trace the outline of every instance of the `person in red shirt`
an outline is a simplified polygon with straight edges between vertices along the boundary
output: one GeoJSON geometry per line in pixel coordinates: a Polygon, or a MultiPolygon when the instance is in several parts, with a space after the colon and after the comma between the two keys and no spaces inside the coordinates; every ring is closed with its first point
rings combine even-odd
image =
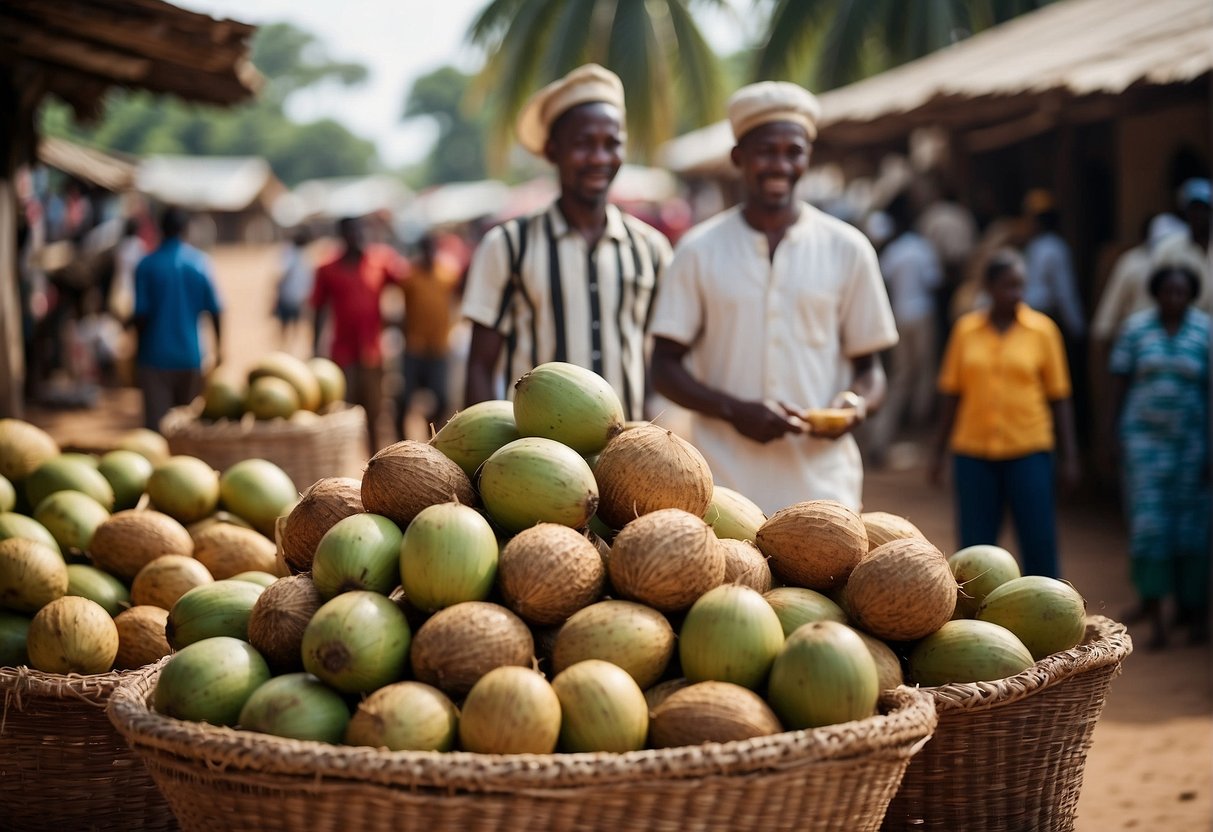
{"type": "Polygon", "coordinates": [[[383,325],[380,309],[380,295],[389,283],[402,284],[408,273],[408,263],[387,245],[366,245],[362,224],[358,218],[343,218],[338,225],[344,248],[337,258],[317,269],[311,302],[317,314],[315,351],[319,355],[319,341],[325,317],[330,314],[333,326],[330,358],[344,370],[347,383],[346,401],[363,406],[367,416],[369,451],[372,456],[378,448],[375,429],[381,412],[383,371],[383,359],[380,338],[383,325]]]}

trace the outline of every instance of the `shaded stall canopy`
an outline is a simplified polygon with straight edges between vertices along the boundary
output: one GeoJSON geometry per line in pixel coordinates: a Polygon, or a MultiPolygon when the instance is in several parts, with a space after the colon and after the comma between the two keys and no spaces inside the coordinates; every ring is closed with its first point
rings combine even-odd
{"type": "Polygon", "coordinates": [[[139,165],[136,180],[139,191],[162,203],[174,205],[201,212],[239,212],[261,202],[268,211],[272,201],[283,189],[266,161],[259,157],[211,157],[160,155],[148,157],[139,165]]]}
{"type": "MultiPolygon", "coordinates": [[[[899,142],[918,127],[942,128],[960,136],[964,150],[978,154],[1053,130],[1062,121],[1105,119],[1134,106],[1136,96],[1156,96],[1159,87],[1196,81],[1213,69],[1213,4],[1206,0],[1064,0],[1022,16],[922,58],[864,80],[820,95],[822,118],[814,155],[830,157],[860,147],[899,142]]],[[[726,121],[675,138],[663,148],[662,158],[670,169],[688,176],[733,176],[729,154],[733,141],[726,121]]]]}
{"type": "Polygon", "coordinates": [[[382,174],[364,176],[319,178],[301,182],[293,189],[277,197],[272,207],[272,214],[276,222],[284,227],[316,222],[327,222],[345,217],[362,217],[382,212],[392,214],[404,208],[412,198],[412,191],[397,178],[382,174]]]}
{"type": "Polygon", "coordinates": [[[3,0],[0,4],[0,136],[0,417],[22,413],[21,388],[25,372],[17,273],[15,175],[20,167],[37,161],[39,149],[36,115],[45,96],[53,94],[71,105],[78,118],[87,119],[100,115],[108,89],[117,86],[173,94],[191,101],[223,105],[236,103],[253,95],[261,80],[247,57],[254,26],[188,11],[161,0],[3,0]]]}
{"type": "Polygon", "coordinates": [[[37,157],[39,162],[99,188],[115,193],[121,193],[132,189],[135,181],[136,165],[131,161],[118,155],[98,150],[55,137],[44,137],[39,141],[37,157]]]}

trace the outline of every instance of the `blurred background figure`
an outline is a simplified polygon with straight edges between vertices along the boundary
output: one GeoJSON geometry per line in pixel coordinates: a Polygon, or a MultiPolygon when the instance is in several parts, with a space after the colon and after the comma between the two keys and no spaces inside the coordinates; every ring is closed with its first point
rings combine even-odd
{"type": "Polygon", "coordinates": [[[139,222],[135,217],[129,217],[124,221],[122,235],[114,251],[114,271],[107,305],[110,312],[118,321],[124,324],[129,321],[133,312],[134,300],[134,275],[137,265],[147,253],[148,249],[139,234],[139,222]]]}
{"type": "Polygon", "coordinates": [[[936,291],[941,285],[943,276],[941,263],[931,243],[916,231],[908,196],[903,193],[893,199],[886,210],[893,224],[893,238],[880,253],[880,268],[887,287],[899,337],[898,343],[891,350],[887,397],[883,406],[871,421],[869,461],[876,467],[883,467],[890,446],[907,414],[911,425],[921,424],[929,417],[934,395],[932,370],[936,365],[936,291]]]}
{"type": "Polygon", "coordinates": [[[932,483],[941,484],[947,452],[952,454],[959,548],[980,544],[998,544],[1005,508],[1011,508],[1023,573],[1058,577],[1054,472],[1054,450],[1064,485],[1074,487],[1079,477],[1070,381],[1061,333],[1051,319],[1025,305],[1024,261],[1018,253],[1006,248],[993,254],[986,267],[986,287],[991,307],[964,315],[954,326],[946,348],[938,382],[942,408],[939,434],[929,474],[932,483]]]}
{"type": "Polygon", "coordinates": [[[1130,316],[1115,343],[1109,365],[1113,378],[1112,437],[1118,437],[1129,523],[1131,577],[1141,603],[1125,619],[1150,621],[1152,628],[1151,648],[1161,648],[1168,642],[1162,607],[1167,597],[1175,597],[1179,623],[1188,627],[1191,642],[1205,642],[1208,637],[1208,607],[1210,523],[1209,441],[1210,317],[1192,306],[1201,289],[1201,261],[1181,252],[1156,257],[1147,285],[1155,306],[1130,316]]]}
{"type": "Polygon", "coordinates": [[[1025,196],[1024,207],[1028,238],[1024,251],[1026,286],[1023,300],[1032,308],[1044,313],[1056,321],[1069,341],[1078,341],[1085,333],[1085,322],[1069,247],[1059,233],[1060,219],[1051,194],[1043,189],[1033,189],[1025,196]]]}
{"type": "Polygon", "coordinates": [[[1208,178],[1191,178],[1184,181],[1179,189],[1178,200],[1182,216],[1187,225],[1186,233],[1171,236],[1158,246],[1159,257],[1171,260],[1184,260],[1196,268],[1201,285],[1195,303],[1196,307],[1213,316],[1213,288],[1210,284],[1210,231],[1211,215],[1210,202],[1213,197],[1213,188],[1208,178]]]}
{"type": "Polygon", "coordinates": [[[199,319],[204,314],[209,315],[214,327],[216,349],[213,364],[221,364],[221,308],[209,258],[185,240],[190,217],[182,208],[170,207],[165,209],[161,219],[162,240],[158,248],[142,260],[136,268],[133,322],[138,334],[137,375],[144,402],[144,427],[158,431],[160,421],[170,408],[189,404],[202,388],[202,350],[199,335],[199,319]]]}
{"type": "Polygon", "coordinates": [[[312,240],[311,231],[302,225],[293,232],[283,252],[281,266],[281,275],[276,288],[276,298],[273,313],[280,325],[280,342],[284,348],[288,348],[303,314],[304,308],[313,290],[315,277],[315,271],[307,249],[312,240]]]}
{"type": "Polygon", "coordinates": [[[1172,214],[1162,213],[1144,221],[1139,243],[1125,252],[1117,259],[1102,293],[1092,321],[1091,336],[1095,344],[1107,344],[1115,338],[1121,326],[1130,315],[1155,306],[1147,285],[1152,267],[1152,253],[1175,238],[1187,235],[1188,225],[1172,214]]]}
{"type": "Polygon", "coordinates": [[[448,414],[449,403],[448,388],[450,344],[461,277],[461,268],[457,259],[439,248],[438,240],[430,233],[420,238],[418,259],[414,263],[409,279],[403,286],[405,304],[403,326],[404,336],[403,385],[397,398],[395,423],[398,439],[404,439],[410,406],[418,390],[428,391],[433,397],[432,405],[427,407],[424,414],[425,421],[439,427],[448,414]]]}

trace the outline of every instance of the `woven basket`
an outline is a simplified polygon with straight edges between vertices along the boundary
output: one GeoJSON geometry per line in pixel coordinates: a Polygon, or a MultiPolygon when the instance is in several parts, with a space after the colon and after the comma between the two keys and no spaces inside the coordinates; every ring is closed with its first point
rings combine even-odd
{"type": "Polygon", "coordinates": [[[1045,658],[1021,674],[995,682],[947,685],[921,689],[934,697],[940,721],[934,738],[910,765],[886,816],[883,830],[928,830],[978,832],[1068,832],[1073,829],[1087,752],[1110,684],[1133,647],[1125,627],[1104,617],[1090,617],[1082,645],[1045,658]]]}
{"type": "Polygon", "coordinates": [[[127,681],[110,701],[109,716],[149,767],[185,830],[213,830],[218,822],[230,830],[390,830],[401,832],[587,832],[715,830],[722,832],[830,830],[841,832],[875,832],[911,756],[927,740],[936,721],[931,698],[909,687],[888,693],[883,715],[828,728],[784,733],[747,741],[618,754],[486,755],[467,753],[394,752],[283,739],[167,718],[150,711],[147,701],[158,674],[148,671],[127,681]]]}
{"type": "Polygon", "coordinates": [[[161,422],[159,431],[166,437],[171,453],[195,456],[221,471],[243,459],[260,458],[273,462],[287,473],[301,492],[323,477],[343,476],[360,477],[367,459],[366,417],[363,408],[337,403],[313,420],[301,421],[280,419],[258,421],[248,414],[240,420],[224,420],[208,423],[199,420],[200,406],[196,405],[171,409],[161,422]]]}
{"type": "Polygon", "coordinates": [[[0,829],[123,830],[166,830],[179,828],[171,811],[148,772],[107,718],[104,707],[117,685],[137,671],[126,671],[84,676],[44,673],[25,667],[0,667],[0,829]]]}

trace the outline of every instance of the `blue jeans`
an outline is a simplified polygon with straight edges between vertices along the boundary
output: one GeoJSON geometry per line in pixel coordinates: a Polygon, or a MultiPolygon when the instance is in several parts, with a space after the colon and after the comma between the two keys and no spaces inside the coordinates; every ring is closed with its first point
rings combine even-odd
{"type": "Polygon", "coordinates": [[[991,460],[954,454],[954,478],[960,547],[982,544],[997,545],[1005,509],[1009,504],[1019,546],[1022,574],[1060,577],[1056,543],[1053,455],[1047,451],[1004,460],[991,460]]]}

